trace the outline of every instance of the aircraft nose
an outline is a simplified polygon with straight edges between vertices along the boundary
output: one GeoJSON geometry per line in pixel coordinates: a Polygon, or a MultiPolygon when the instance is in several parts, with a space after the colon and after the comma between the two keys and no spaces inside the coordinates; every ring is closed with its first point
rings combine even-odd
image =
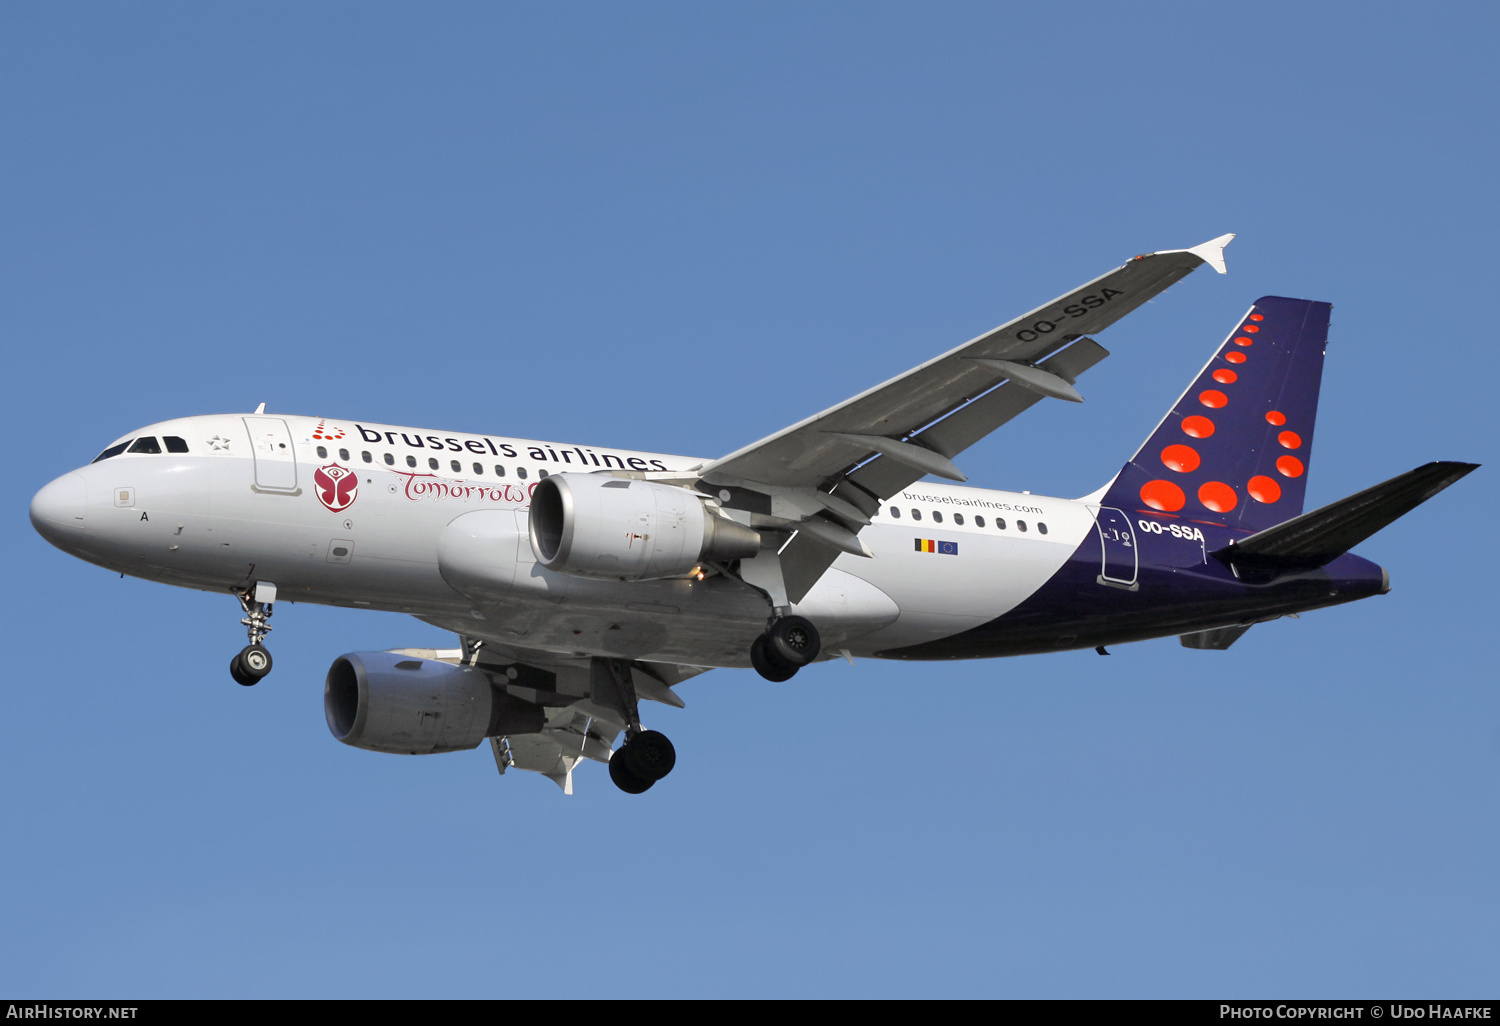
{"type": "Polygon", "coordinates": [[[86,488],[83,476],[75,471],[61,476],[44,487],[34,496],[30,506],[30,519],[35,529],[47,540],[56,543],[78,538],[85,525],[86,488]]]}

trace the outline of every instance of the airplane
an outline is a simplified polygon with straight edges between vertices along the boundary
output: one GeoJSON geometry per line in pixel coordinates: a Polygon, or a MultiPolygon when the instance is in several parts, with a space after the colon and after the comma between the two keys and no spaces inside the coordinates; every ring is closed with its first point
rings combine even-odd
{"type": "Polygon", "coordinates": [[[1026,314],[801,422],[716,459],[265,412],[184,417],[135,429],[36,493],[29,510],[34,529],[62,551],[125,575],[237,597],[250,643],[230,661],[233,680],[253,686],[273,668],[265,642],[278,600],[404,612],[458,635],[457,647],[346,653],[333,661],[323,687],[327,725],[341,743],[396,755],[468,751],[488,742],[498,768],[539,772],[572,794],[574,769],[586,760],[605,763],[614,785],[633,795],[650,789],[676,766],[671,741],[641,724],[641,700],[683,708],[677,685],[712,668],[751,668],[776,683],[823,659],[970,659],[1093,648],[1176,635],[1187,648],[1224,651],[1255,624],[1389,592],[1387,571],[1349,549],[1478,467],[1468,462],[1436,461],[1310,512],[1303,512],[1331,304],[1268,295],[1250,306],[1140,448],[1109,483],[1077,500],[971,487],[953,458],[1043,399],[1081,402],[1077,378],[1110,354],[1092,337],[1204,264],[1223,274],[1227,234],[1196,247],[1143,254],[1026,314]]]}

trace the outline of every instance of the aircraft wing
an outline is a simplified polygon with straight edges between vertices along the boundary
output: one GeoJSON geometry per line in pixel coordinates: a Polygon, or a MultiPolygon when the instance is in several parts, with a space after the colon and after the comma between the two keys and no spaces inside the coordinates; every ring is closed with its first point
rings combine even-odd
{"type": "MultiPolygon", "coordinates": [[[[626,727],[627,715],[616,686],[595,677],[589,659],[569,659],[543,653],[523,652],[492,644],[476,645],[474,637],[461,635],[459,649],[410,648],[390,650],[396,654],[460,665],[473,665],[485,672],[495,690],[542,709],[540,730],[488,738],[499,774],[513,768],[541,774],[572,795],[574,768],[585,759],[607,764],[616,740],[626,727]]],[[[707,671],[706,667],[639,661],[628,664],[638,699],[684,709],[685,703],[672,689],[679,683],[707,671]]]]}
{"type": "Polygon", "coordinates": [[[952,458],[1044,397],[1083,401],[1073,385],[1077,377],[1109,354],[1087,335],[1099,332],[1205,263],[1224,273],[1223,250],[1233,237],[1231,233],[1192,248],[1142,255],[1046,304],[848,400],[704,466],[698,473],[705,491],[717,487],[723,504],[759,515],[756,527],[799,531],[781,557],[790,599],[797,602],[840,552],[868,555],[856,535],[883,501],[927,474],[964,481],[952,458]]]}

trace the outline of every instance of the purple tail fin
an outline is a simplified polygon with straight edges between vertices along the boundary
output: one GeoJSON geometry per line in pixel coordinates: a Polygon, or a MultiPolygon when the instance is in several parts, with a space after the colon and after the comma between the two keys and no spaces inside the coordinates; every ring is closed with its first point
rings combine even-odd
{"type": "Polygon", "coordinates": [[[1265,296],[1257,300],[1173,408],[1108,489],[1101,504],[1125,510],[1157,511],[1257,531],[1302,514],[1331,306],[1327,303],[1265,296]]]}

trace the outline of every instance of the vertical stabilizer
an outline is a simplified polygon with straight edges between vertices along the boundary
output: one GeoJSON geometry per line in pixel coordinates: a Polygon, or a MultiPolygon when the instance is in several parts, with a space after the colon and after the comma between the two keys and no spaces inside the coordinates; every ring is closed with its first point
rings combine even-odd
{"type": "Polygon", "coordinates": [[[1327,303],[1267,296],[1256,302],[1107,491],[1102,504],[1125,510],[1148,510],[1259,531],[1301,514],[1303,509],[1331,305],[1327,303]]]}

